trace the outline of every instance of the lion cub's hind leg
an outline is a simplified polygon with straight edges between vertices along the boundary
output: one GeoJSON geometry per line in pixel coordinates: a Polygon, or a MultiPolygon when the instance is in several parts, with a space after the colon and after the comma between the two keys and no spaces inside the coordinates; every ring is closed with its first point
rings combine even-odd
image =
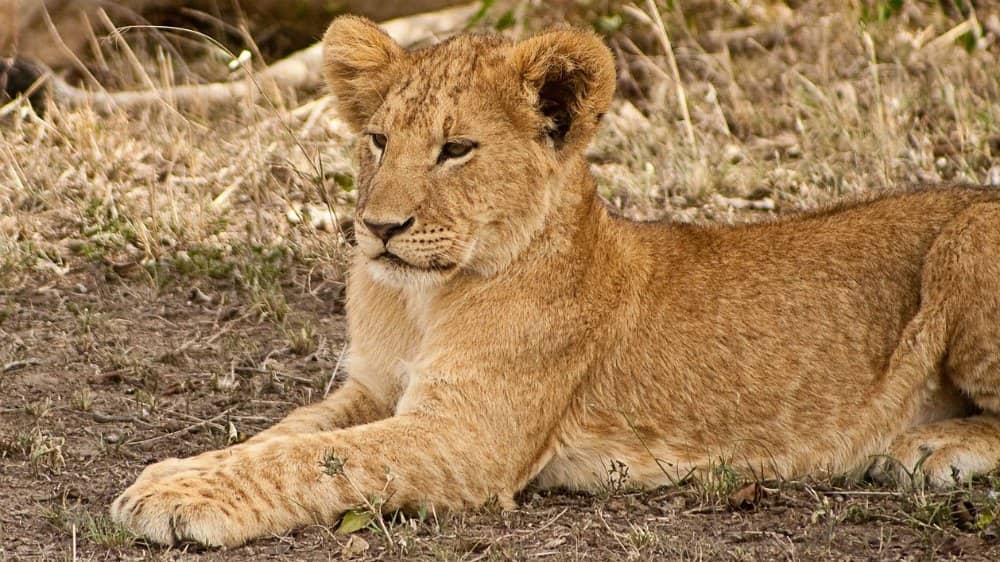
{"type": "Polygon", "coordinates": [[[904,433],[894,440],[885,456],[877,459],[869,470],[869,476],[883,484],[908,486],[926,483],[935,488],[949,487],[967,481],[975,475],[989,472],[1000,464],[1000,418],[994,415],[986,414],[963,418],[959,418],[918,426],[904,433]]]}
{"type": "Polygon", "coordinates": [[[924,269],[923,303],[939,303],[950,328],[943,370],[946,384],[953,385],[970,404],[973,415],[917,425],[897,437],[890,446],[887,457],[878,459],[868,473],[877,480],[906,484],[916,478],[938,487],[952,485],[1000,467],[1000,202],[975,204],[962,213],[941,233],[928,254],[924,269]]]}

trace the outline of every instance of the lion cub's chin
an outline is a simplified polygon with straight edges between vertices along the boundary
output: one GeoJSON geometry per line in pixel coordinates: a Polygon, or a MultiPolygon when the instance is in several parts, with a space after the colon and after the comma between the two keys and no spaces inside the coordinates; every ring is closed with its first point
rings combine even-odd
{"type": "Polygon", "coordinates": [[[367,267],[374,281],[380,284],[396,288],[420,291],[420,290],[433,288],[439,286],[453,276],[458,267],[443,269],[425,269],[392,262],[378,258],[367,258],[367,267]]]}

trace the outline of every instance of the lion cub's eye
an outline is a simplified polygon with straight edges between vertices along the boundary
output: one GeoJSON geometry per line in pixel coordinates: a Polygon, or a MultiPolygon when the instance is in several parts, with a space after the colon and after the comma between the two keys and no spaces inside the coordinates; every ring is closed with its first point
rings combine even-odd
{"type": "Polygon", "coordinates": [[[442,147],[441,151],[437,159],[437,163],[440,164],[449,159],[456,159],[465,156],[478,146],[476,142],[463,139],[447,141],[442,147]]]}
{"type": "Polygon", "coordinates": [[[370,139],[372,143],[379,151],[383,151],[387,144],[387,139],[386,135],[379,133],[370,133],[370,139]]]}

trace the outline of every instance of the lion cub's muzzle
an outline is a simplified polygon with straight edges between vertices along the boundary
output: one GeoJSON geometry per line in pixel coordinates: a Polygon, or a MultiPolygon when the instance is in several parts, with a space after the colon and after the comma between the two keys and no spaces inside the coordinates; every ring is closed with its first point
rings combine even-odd
{"type": "Polygon", "coordinates": [[[391,269],[412,269],[428,271],[445,271],[455,268],[458,264],[458,256],[449,256],[455,245],[447,234],[448,229],[437,227],[430,227],[411,216],[401,221],[381,221],[366,217],[360,219],[364,227],[358,231],[358,241],[360,249],[371,260],[391,269]]]}

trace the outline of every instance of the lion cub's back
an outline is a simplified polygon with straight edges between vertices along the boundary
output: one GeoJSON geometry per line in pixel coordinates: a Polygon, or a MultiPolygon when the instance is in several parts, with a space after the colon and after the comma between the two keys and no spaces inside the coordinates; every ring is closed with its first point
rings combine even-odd
{"type": "Polygon", "coordinates": [[[640,227],[640,240],[652,261],[647,289],[639,297],[650,329],[669,332],[670,337],[690,336],[704,342],[752,333],[761,344],[784,345],[823,340],[830,344],[841,342],[864,355],[870,368],[881,368],[896,344],[900,331],[915,313],[920,301],[921,271],[925,255],[944,226],[965,209],[981,201],[1000,201],[1000,192],[959,188],[897,193],[748,225],[640,227]]]}
{"type": "Polygon", "coordinates": [[[780,435],[785,424],[795,420],[799,431],[809,432],[807,420],[829,421],[828,416],[807,416],[808,411],[840,412],[847,416],[859,416],[872,384],[885,370],[902,332],[920,306],[921,271],[925,255],[941,229],[961,211],[978,202],[1000,199],[1000,193],[965,189],[938,189],[891,195],[755,224],[730,227],[636,225],[636,242],[645,249],[650,275],[617,320],[601,375],[594,378],[591,399],[631,402],[604,405],[613,411],[644,410],[638,404],[663,404],[644,413],[650,417],[635,424],[693,433],[672,438],[703,445],[708,437],[685,422],[693,415],[742,429],[744,419],[771,420],[753,427],[762,434],[780,435]]]}
{"type": "Polygon", "coordinates": [[[773,219],[733,226],[677,225],[661,226],[649,223],[638,226],[639,238],[659,267],[658,273],[665,276],[681,274],[692,275],[692,281],[699,280],[742,284],[775,280],[783,284],[817,275],[825,280],[850,279],[861,281],[868,277],[882,277],[897,266],[910,271],[917,270],[931,244],[944,226],[965,209],[977,203],[1000,200],[1000,190],[958,187],[896,192],[858,198],[816,210],[780,215],[773,219]]]}

